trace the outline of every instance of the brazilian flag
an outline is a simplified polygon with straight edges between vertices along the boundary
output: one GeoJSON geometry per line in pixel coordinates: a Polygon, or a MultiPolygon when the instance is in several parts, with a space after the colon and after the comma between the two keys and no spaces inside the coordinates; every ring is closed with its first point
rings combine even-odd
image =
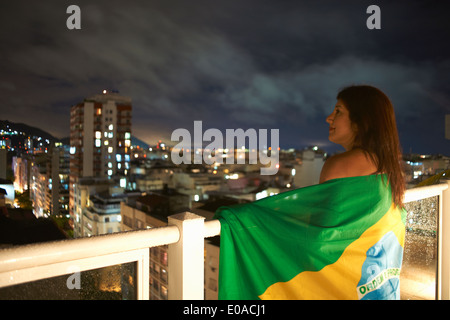
{"type": "Polygon", "coordinates": [[[386,174],[335,179],[320,184],[294,190],[246,204],[219,208],[215,215],[221,222],[219,281],[219,299],[272,299],[340,299],[400,299],[399,278],[402,261],[405,232],[405,211],[393,204],[386,174]]]}

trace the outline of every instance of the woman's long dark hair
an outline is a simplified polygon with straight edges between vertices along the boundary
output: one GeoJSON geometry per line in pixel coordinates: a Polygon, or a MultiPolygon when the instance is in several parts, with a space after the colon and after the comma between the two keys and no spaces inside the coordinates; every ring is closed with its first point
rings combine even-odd
{"type": "Polygon", "coordinates": [[[337,99],[341,99],[349,111],[350,119],[357,127],[357,131],[353,148],[360,148],[366,151],[373,161],[377,166],[377,173],[386,173],[391,187],[393,202],[400,207],[403,205],[403,198],[405,191],[405,181],[401,163],[402,159],[402,153],[399,140],[394,110],[391,102],[387,96],[380,90],[374,87],[365,85],[347,87],[338,93],[337,99]]]}

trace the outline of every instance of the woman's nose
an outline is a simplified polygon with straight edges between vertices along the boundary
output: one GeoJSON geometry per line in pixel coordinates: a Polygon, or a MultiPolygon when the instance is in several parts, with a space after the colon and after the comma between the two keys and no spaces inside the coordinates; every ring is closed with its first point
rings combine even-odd
{"type": "Polygon", "coordinates": [[[326,121],[329,125],[330,124],[334,121],[334,116],[333,118],[334,113],[335,112],[331,113],[326,119],[326,121]]]}

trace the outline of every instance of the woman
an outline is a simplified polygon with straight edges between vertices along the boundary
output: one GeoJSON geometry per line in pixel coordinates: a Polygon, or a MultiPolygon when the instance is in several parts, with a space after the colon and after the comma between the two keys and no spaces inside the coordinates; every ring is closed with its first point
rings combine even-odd
{"type": "Polygon", "coordinates": [[[337,178],[352,177],[376,174],[386,174],[391,187],[392,197],[395,204],[401,207],[405,189],[405,185],[401,162],[401,152],[393,107],[388,97],[380,90],[371,86],[364,85],[347,87],[338,94],[335,109],[326,119],[330,126],[329,131],[329,140],[345,147],[345,152],[332,157],[325,163],[320,176],[320,183],[337,178]]]}
{"type": "Polygon", "coordinates": [[[404,192],[398,137],[393,109],[389,99],[378,89],[367,86],[354,86],[341,91],[334,112],[326,119],[330,125],[329,140],[343,146],[346,151],[329,159],[324,165],[321,175],[321,184],[300,188],[238,206],[220,208],[215,214],[221,223],[219,290],[219,299],[300,299],[304,300],[325,299],[362,299],[400,299],[399,281],[403,252],[405,229],[404,221],[405,213],[401,206],[404,192]],[[390,184],[391,189],[386,187],[386,182],[390,184]]]}

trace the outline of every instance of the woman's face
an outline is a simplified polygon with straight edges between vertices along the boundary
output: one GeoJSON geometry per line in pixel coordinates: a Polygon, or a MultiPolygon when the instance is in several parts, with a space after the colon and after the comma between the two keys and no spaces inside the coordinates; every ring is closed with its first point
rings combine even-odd
{"type": "Polygon", "coordinates": [[[350,119],[348,110],[340,98],[336,104],[334,111],[326,118],[326,122],[330,125],[329,130],[329,140],[334,143],[342,145],[347,151],[351,149],[353,145],[355,137],[356,130],[350,119]]]}

